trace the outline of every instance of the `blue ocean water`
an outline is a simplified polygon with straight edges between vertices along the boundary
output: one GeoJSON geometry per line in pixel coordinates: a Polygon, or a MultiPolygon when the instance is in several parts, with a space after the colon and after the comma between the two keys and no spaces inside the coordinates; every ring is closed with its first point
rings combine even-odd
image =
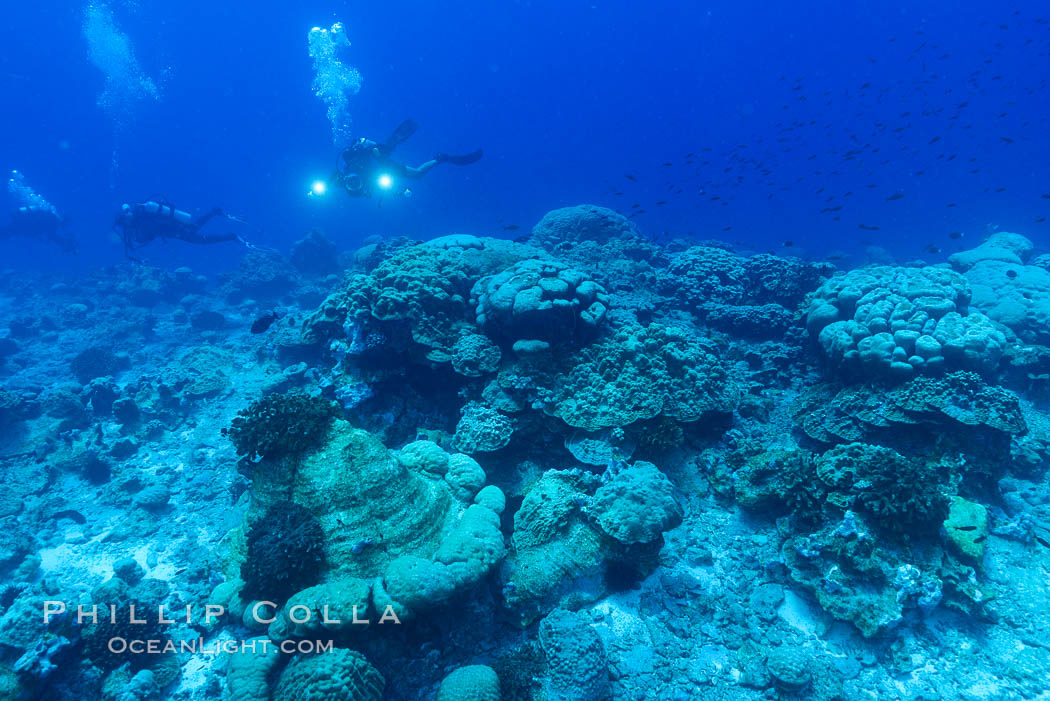
{"type": "MultiPolygon", "coordinates": [[[[121,202],[163,195],[189,211],[220,205],[253,221],[266,245],[285,246],[310,227],[321,227],[348,246],[370,234],[465,232],[498,236],[507,225],[527,229],[549,208],[587,200],[629,214],[637,203],[645,233],[729,238],[756,250],[775,249],[789,240],[815,258],[841,248],[856,252],[869,241],[904,259],[920,255],[923,243],[948,248],[952,230],[976,239],[997,228],[1045,235],[1047,168],[1045,90],[1048,31],[1038,3],[857,6],[818,2],[787,8],[735,3],[656,5],[641,12],[630,2],[462,4],[453,9],[420,2],[393,6],[308,3],[242,6],[191,1],[160,10],[145,3],[115,3],[111,10],[143,70],[158,86],[160,99],[142,101],[115,144],[113,121],[95,105],[105,77],[88,59],[81,6],[65,2],[11,5],[3,32],[3,151],[7,168],[18,168],[70,218],[86,264],[116,261],[121,253],[107,238],[108,225],[121,202]],[[302,198],[313,178],[326,176],[336,162],[322,106],[312,94],[305,30],[343,20],[352,45],[344,58],[363,75],[363,88],[351,101],[353,134],[381,139],[406,117],[423,125],[401,155],[422,161],[437,151],[487,149],[483,161],[469,170],[440,172],[416,189],[413,200],[383,206],[332,197],[320,203],[302,198]],[[109,174],[114,147],[120,168],[109,174]]],[[[172,250],[184,262],[231,256],[232,252],[172,250]]],[[[5,258],[19,261],[18,248],[4,247],[5,258]]]]}
{"type": "Polygon", "coordinates": [[[7,5],[0,26],[0,204],[0,699],[565,701],[735,699],[1049,699],[1050,526],[1050,10],[1041,2],[628,2],[624,0],[403,3],[44,0],[7,5]],[[417,128],[390,152],[409,119],[417,128]]]}

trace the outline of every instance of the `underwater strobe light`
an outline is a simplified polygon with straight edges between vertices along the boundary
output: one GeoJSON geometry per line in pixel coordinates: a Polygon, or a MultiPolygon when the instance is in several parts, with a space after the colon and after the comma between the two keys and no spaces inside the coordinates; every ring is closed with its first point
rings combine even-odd
{"type": "Polygon", "coordinates": [[[312,184],[307,194],[310,197],[320,197],[326,194],[327,188],[327,184],[322,180],[315,180],[312,184]]]}
{"type": "Polygon", "coordinates": [[[388,190],[392,187],[393,183],[392,177],[388,174],[383,173],[377,178],[377,183],[380,188],[384,190],[388,190]]]}

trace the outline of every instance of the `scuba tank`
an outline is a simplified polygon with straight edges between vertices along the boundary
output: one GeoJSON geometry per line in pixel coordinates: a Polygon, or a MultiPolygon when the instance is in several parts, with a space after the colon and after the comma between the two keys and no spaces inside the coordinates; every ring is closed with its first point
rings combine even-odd
{"type": "Polygon", "coordinates": [[[190,224],[192,221],[192,215],[183,211],[174,209],[171,205],[163,204],[153,201],[149,201],[142,204],[141,206],[144,211],[164,217],[170,218],[182,224],[190,224]]]}

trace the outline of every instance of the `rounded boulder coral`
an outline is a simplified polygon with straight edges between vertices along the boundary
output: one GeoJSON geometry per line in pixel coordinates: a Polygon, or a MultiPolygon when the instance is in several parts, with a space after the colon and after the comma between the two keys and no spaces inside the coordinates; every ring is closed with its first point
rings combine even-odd
{"type": "Polygon", "coordinates": [[[652,542],[658,540],[663,532],[678,525],[682,519],[682,511],[675,497],[673,485],[663,473],[651,463],[639,461],[619,472],[597,490],[590,505],[589,510],[602,530],[620,542],[628,544],[652,542]]]}
{"type": "Polygon", "coordinates": [[[591,241],[602,243],[625,235],[636,236],[638,232],[632,222],[622,215],[608,208],[587,204],[551,210],[533,228],[529,242],[550,250],[561,244],[574,244],[583,241],[591,241]]]}
{"type": "Polygon", "coordinates": [[[473,287],[472,296],[476,304],[477,324],[488,331],[510,342],[522,339],[542,340],[554,344],[575,342],[589,337],[605,322],[608,300],[603,287],[562,263],[540,260],[526,260],[517,263],[501,273],[481,279],[473,287]]]}
{"type": "Polygon", "coordinates": [[[299,656],[286,667],[279,679],[273,693],[273,701],[305,701],[309,699],[323,699],[327,701],[380,701],[385,687],[385,680],[361,653],[347,649],[337,648],[330,652],[299,656]]]}
{"type": "Polygon", "coordinates": [[[1006,337],[987,316],[969,310],[971,288],[962,275],[944,268],[912,268],[877,266],[854,270],[826,282],[815,295],[807,314],[807,327],[834,369],[850,375],[907,379],[917,374],[953,369],[992,370],[999,361],[1006,346],[1006,337]]]}
{"type": "Polygon", "coordinates": [[[435,701],[501,701],[500,681],[496,673],[492,668],[485,665],[471,665],[458,668],[445,677],[439,688],[435,701]]]}

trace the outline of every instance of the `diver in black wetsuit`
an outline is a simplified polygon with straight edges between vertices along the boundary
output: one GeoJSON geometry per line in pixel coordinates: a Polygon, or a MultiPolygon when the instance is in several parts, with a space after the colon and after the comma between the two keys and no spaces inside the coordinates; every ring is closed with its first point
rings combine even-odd
{"type": "Polygon", "coordinates": [[[417,167],[408,166],[394,160],[392,155],[397,146],[413,135],[419,125],[411,120],[405,120],[383,144],[362,137],[342,152],[335,179],[353,197],[371,197],[375,192],[405,195],[412,194],[404,181],[422,178],[436,166],[442,163],[451,163],[455,165],[469,165],[480,159],[484,153],[480,149],[468,154],[459,156],[441,153],[417,167]]]}
{"type": "Polygon", "coordinates": [[[200,244],[209,244],[236,241],[250,248],[255,247],[235,232],[211,234],[201,231],[206,223],[214,217],[222,217],[228,220],[242,222],[239,218],[227,214],[217,207],[196,218],[186,212],[176,209],[169,203],[159,203],[154,200],[135,204],[124,204],[114,223],[113,228],[121,237],[124,244],[125,255],[130,258],[130,252],[141,248],[157,239],[175,239],[189,243],[200,244]]]}
{"type": "Polygon", "coordinates": [[[65,253],[77,253],[77,243],[72,236],[62,231],[64,220],[51,206],[26,205],[11,212],[8,224],[0,228],[0,239],[5,239],[17,236],[42,239],[57,244],[65,253]]]}

